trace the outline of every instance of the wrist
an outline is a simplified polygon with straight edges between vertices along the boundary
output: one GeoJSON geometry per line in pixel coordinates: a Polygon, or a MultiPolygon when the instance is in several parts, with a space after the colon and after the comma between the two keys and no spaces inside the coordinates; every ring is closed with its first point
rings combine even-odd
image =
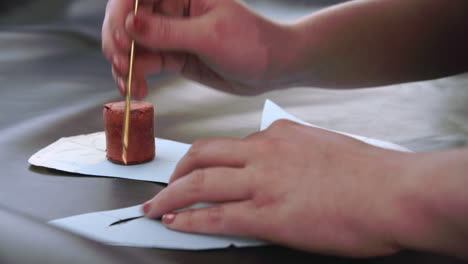
{"type": "Polygon", "coordinates": [[[332,55],[335,43],[331,40],[327,38],[326,33],[322,32],[324,27],[316,17],[312,15],[296,22],[297,23],[282,26],[286,32],[281,40],[279,47],[275,52],[276,56],[277,74],[279,82],[283,87],[302,86],[327,87],[335,87],[331,84],[336,81],[336,73],[334,68],[329,65],[329,61],[333,61],[337,59],[332,55]]]}
{"type": "Polygon", "coordinates": [[[303,32],[300,32],[296,24],[276,24],[275,38],[271,43],[269,52],[270,56],[270,61],[266,76],[266,81],[270,86],[276,89],[281,88],[287,88],[293,86],[298,86],[301,81],[297,79],[299,72],[298,67],[301,61],[301,55],[303,52],[304,45],[302,44],[303,40],[303,32]]]}
{"type": "Polygon", "coordinates": [[[357,233],[362,235],[372,241],[373,246],[379,249],[376,253],[379,255],[386,255],[395,253],[403,249],[408,249],[402,236],[405,233],[407,217],[404,208],[408,194],[412,193],[411,186],[408,179],[411,179],[414,161],[413,160],[417,158],[417,154],[392,151],[385,151],[372,155],[376,162],[369,165],[369,172],[372,177],[366,179],[361,187],[360,194],[368,198],[362,201],[359,207],[353,208],[353,213],[360,218],[352,221],[358,225],[355,229],[357,233]]]}
{"type": "Polygon", "coordinates": [[[409,168],[403,181],[405,187],[396,202],[398,210],[395,229],[393,233],[395,240],[402,248],[424,251],[428,251],[461,256],[466,256],[468,237],[468,212],[468,197],[466,188],[468,181],[465,175],[468,168],[468,150],[453,150],[448,151],[429,153],[414,154],[409,168]]]}

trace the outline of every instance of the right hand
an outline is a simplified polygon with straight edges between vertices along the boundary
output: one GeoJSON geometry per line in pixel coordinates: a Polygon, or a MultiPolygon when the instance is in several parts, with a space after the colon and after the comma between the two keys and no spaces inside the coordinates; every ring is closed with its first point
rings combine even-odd
{"type": "MultiPolygon", "coordinates": [[[[408,187],[408,181],[418,183],[417,178],[407,176],[418,155],[381,149],[340,134],[284,120],[275,121],[268,129],[253,134],[243,139],[217,138],[195,142],[187,153],[179,162],[167,186],[142,207],[148,218],[162,218],[163,225],[171,229],[183,232],[231,235],[253,237],[294,248],[317,253],[357,257],[366,257],[392,254],[401,249],[400,233],[411,234],[406,230],[416,230],[423,222],[414,220],[403,212],[402,200],[412,193],[408,187]],[[200,202],[217,203],[208,207],[178,211],[200,202]]],[[[405,206],[411,203],[405,200],[405,206]]],[[[415,231],[412,236],[418,238],[415,231]]]]}
{"type": "Polygon", "coordinates": [[[134,71],[134,96],[141,98],[147,94],[146,75],[162,72],[176,72],[188,78],[220,90],[237,94],[258,94],[270,89],[281,87],[281,68],[287,67],[288,60],[295,55],[288,50],[282,50],[288,40],[288,49],[295,45],[291,27],[274,23],[256,14],[237,1],[233,0],[140,0],[140,7],[136,17],[133,13],[134,0],[109,0],[102,33],[103,45],[103,52],[113,65],[113,75],[123,95],[125,88],[125,81],[128,74],[128,55],[133,38],[137,44],[134,71]]]}

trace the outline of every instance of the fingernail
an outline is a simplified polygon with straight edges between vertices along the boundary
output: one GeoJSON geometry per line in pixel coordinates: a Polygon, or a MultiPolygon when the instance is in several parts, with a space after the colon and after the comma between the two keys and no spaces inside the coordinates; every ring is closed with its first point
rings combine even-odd
{"type": "Polygon", "coordinates": [[[121,34],[120,30],[115,30],[114,36],[115,40],[115,41],[120,43],[122,39],[122,32],[121,34]]]}
{"type": "Polygon", "coordinates": [[[115,67],[111,67],[111,69],[112,75],[115,81],[117,82],[118,81],[117,77],[118,79],[118,75],[115,69],[115,67]]]}
{"type": "Polygon", "coordinates": [[[130,48],[129,45],[128,40],[123,36],[125,36],[122,30],[119,29],[115,31],[114,36],[115,41],[118,47],[123,50],[126,50],[130,48]]]}
{"type": "Polygon", "coordinates": [[[114,55],[112,61],[113,59],[113,63],[116,68],[120,71],[120,65],[121,67],[120,62],[120,61],[117,55],[114,55]]]}
{"type": "Polygon", "coordinates": [[[130,28],[131,28],[136,32],[140,33],[144,33],[146,29],[146,25],[145,21],[138,16],[132,14],[130,15],[129,16],[129,20],[128,18],[130,28]]]}
{"type": "Polygon", "coordinates": [[[148,215],[149,212],[151,207],[150,201],[149,201],[144,204],[142,209],[145,215],[148,215]]]}
{"type": "Polygon", "coordinates": [[[119,77],[118,79],[118,83],[119,91],[120,89],[122,95],[125,95],[125,84],[122,78],[119,77]]]}
{"type": "Polygon", "coordinates": [[[163,224],[168,225],[172,224],[174,221],[176,217],[176,214],[172,213],[167,214],[163,215],[162,220],[163,224]]]}

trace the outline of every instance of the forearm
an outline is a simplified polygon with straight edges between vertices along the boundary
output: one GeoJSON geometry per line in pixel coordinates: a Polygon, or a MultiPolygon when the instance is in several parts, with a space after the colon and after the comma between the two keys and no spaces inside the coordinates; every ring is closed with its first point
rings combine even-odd
{"type": "Polygon", "coordinates": [[[405,248],[443,253],[468,258],[468,149],[462,149],[435,153],[419,154],[414,161],[413,168],[404,181],[408,192],[399,199],[400,211],[396,234],[396,240],[405,248]]]}
{"type": "Polygon", "coordinates": [[[292,25],[293,39],[288,41],[288,55],[281,55],[284,63],[280,63],[283,84],[290,86],[303,85],[330,88],[351,88],[375,86],[412,81],[430,79],[468,71],[468,16],[468,0],[453,0],[449,1],[437,0],[354,0],[313,14],[292,25]]]}

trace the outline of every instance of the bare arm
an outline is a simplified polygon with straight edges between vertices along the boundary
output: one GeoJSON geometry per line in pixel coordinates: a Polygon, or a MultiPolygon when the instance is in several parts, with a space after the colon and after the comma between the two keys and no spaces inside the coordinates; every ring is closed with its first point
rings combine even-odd
{"type": "Polygon", "coordinates": [[[308,85],[333,88],[348,88],[384,85],[394,83],[430,79],[459,73],[468,70],[468,1],[462,0],[445,1],[441,0],[356,0],[335,6],[309,16],[292,26],[295,33],[295,40],[289,42],[294,48],[287,57],[281,57],[282,63],[278,63],[283,74],[283,83],[298,85],[308,85]]]}

